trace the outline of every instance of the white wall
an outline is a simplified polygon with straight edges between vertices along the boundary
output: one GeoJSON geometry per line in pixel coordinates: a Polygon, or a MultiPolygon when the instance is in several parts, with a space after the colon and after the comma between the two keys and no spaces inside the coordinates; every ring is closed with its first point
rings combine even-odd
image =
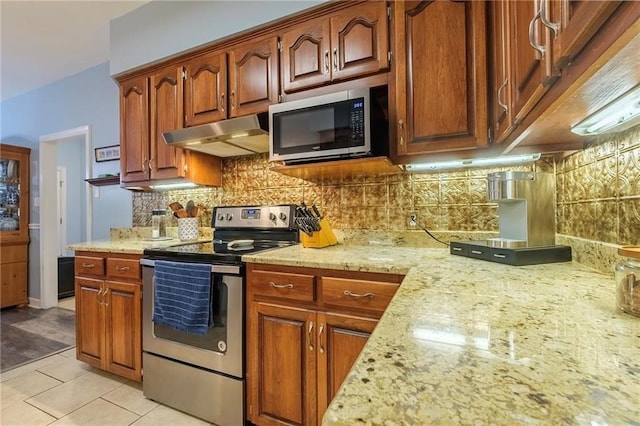
{"type": "Polygon", "coordinates": [[[328,0],[276,1],[270,0],[238,1],[210,0],[208,1],[152,1],[129,13],[111,21],[110,30],[110,74],[115,75],[187,51],[193,48],[310,8],[326,2],[328,0]]]}

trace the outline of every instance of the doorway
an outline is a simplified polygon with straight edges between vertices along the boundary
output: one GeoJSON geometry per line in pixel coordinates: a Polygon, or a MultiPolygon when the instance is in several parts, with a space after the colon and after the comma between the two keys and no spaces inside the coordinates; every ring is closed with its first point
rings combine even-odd
{"type": "MultiPolygon", "coordinates": [[[[45,309],[57,306],[58,302],[58,258],[61,247],[59,242],[58,191],[50,191],[50,182],[57,182],[58,154],[60,144],[67,148],[71,142],[79,143],[84,146],[84,178],[90,178],[92,174],[91,142],[91,129],[88,125],[40,137],[39,151],[39,180],[40,230],[40,294],[39,307],[45,309]]],[[[91,188],[89,184],[84,182],[84,201],[82,206],[77,206],[82,216],[86,220],[85,225],[86,239],[90,239],[92,234],[92,205],[91,188]]],[[[37,300],[31,300],[32,304],[37,304],[37,300]]]]}

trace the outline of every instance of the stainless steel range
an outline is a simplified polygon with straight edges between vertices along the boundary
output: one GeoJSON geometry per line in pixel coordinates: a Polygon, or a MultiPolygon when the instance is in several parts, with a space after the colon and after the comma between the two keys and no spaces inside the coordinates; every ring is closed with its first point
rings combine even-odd
{"type": "MultiPolygon", "coordinates": [[[[241,258],[242,254],[295,244],[298,240],[298,232],[294,220],[296,205],[272,205],[268,206],[239,206],[215,208],[212,223],[214,230],[212,242],[184,244],[163,248],[145,250],[141,263],[143,267],[143,394],[148,398],[219,425],[240,425],[245,423],[245,344],[244,340],[245,318],[245,269],[241,258]],[[166,283],[156,282],[156,269],[160,270],[168,265],[177,268],[202,267],[203,263],[210,266],[210,288],[206,289],[210,299],[206,301],[210,314],[210,323],[204,335],[195,333],[154,320],[154,308],[159,310],[158,289],[162,288],[162,294],[167,292],[166,283]]],[[[169,284],[168,292],[180,293],[193,280],[185,276],[169,284]]]]}

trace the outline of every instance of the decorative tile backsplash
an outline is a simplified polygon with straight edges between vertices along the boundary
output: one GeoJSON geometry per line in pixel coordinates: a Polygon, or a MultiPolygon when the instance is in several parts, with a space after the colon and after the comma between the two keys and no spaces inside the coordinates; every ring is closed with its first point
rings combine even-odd
{"type": "MultiPolygon", "coordinates": [[[[189,198],[206,209],[200,216],[200,226],[210,226],[212,207],[219,205],[236,205],[286,203],[299,203],[316,204],[334,228],[347,230],[404,231],[412,229],[407,220],[409,212],[415,211],[421,224],[433,231],[497,231],[497,205],[486,201],[486,174],[493,171],[510,170],[555,172],[557,177],[557,233],[615,244],[640,244],[640,129],[633,129],[613,138],[603,138],[585,149],[557,162],[550,156],[530,165],[504,168],[470,169],[441,173],[412,174],[401,172],[392,175],[364,176],[310,182],[271,171],[267,154],[223,159],[222,187],[150,193],[133,193],[133,226],[150,226],[151,209],[168,208],[169,203],[177,201],[185,205],[189,198]]],[[[177,226],[173,217],[167,226],[177,226]]]]}

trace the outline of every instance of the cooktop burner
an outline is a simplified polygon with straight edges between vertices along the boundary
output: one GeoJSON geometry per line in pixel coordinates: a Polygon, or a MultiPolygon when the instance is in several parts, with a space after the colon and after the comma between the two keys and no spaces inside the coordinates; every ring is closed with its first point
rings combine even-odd
{"type": "Polygon", "coordinates": [[[215,207],[213,214],[212,228],[214,226],[213,241],[192,243],[187,242],[167,247],[144,249],[144,256],[150,259],[157,259],[177,261],[192,262],[241,263],[241,257],[245,254],[296,244],[299,240],[298,230],[294,223],[296,205],[277,205],[275,206],[249,206],[215,207]]]}

